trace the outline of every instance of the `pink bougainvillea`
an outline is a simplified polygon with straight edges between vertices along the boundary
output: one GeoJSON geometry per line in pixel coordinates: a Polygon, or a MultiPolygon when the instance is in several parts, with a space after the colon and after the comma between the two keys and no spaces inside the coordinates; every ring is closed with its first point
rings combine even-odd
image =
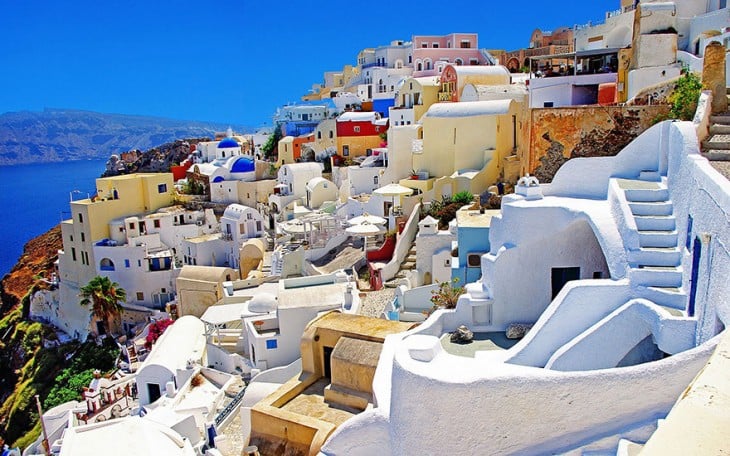
{"type": "Polygon", "coordinates": [[[146,338],[145,347],[149,350],[152,346],[168,327],[174,323],[174,321],[170,319],[166,319],[164,320],[160,320],[153,323],[149,326],[148,334],[146,338]]]}

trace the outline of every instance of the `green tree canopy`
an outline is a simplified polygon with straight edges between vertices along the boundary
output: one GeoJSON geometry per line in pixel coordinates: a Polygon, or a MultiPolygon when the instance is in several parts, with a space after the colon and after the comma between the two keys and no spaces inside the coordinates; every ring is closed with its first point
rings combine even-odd
{"type": "Polygon", "coordinates": [[[91,306],[92,314],[103,322],[105,329],[110,332],[109,320],[121,314],[122,310],[121,304],[126,301],[126,291],[120,287],[118,283],[111,281],[108,277],[96,276],[86,285],[80,289],[81,305],[85,307],[91,306]]]}

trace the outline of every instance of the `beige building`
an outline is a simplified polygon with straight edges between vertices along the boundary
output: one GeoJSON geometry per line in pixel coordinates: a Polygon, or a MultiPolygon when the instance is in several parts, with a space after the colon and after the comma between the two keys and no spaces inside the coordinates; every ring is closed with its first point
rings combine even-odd
{"type": "Polygon", "coordinates": [[[439,85],[439,78],[435,76],[415,78],[410,77],[405,80],[398,90],[395,101],[394,106],[389,109],[389,119],[391,126],[399,126],[415,124],[426,113],[430,106],[438,101],[439,85]]]}
{"type": "Polygon", "coordinates": [[[150,212],[173,204],[174,187],[172,173],[147,173],[126,175],[96,179],[97,196],[70,202],[72,218],[62,222],[63,251],[59,255],[59,271],[61,280],[83,286],[96,275],[97,263],[93,253],[93,243],[100,240],[110,238],[109,223],[115,219],[150,212]]]}
{"type": "Polygon", "coordinates": [[[239,272],[231,268],[219,267],[184,265],[176,281],[177,293],[177,312],[178,316],[192,315],[199,318],[209,306],[214,305],[224,297],[223,282],[237,280],[239,279],[239,272]]]}
{"type": "Polygon", "coordinates": [[[518,103],[512,100],[495,100],[490,101],[447,103],[438,103],[433,105],[422,119],[423,127],[423,136],[422,149],[414,152],[414,169],[428,172],[429,177],[437,179],[434,185],[434,197],[450,196],[460,191],[468,191],[472,193],[481,193],[501,179],[505,160],[516,153],[521,135],[521,111],[518,103]]]}
{"type": "Polygon", "coordinates": [[[329,435],[341,424],[373,403],[372,383],[384,340],[387,335],[403,332],[412,328],[411,324],[336,312],[329,312],[311,321],[302,335],[301,342],[302,371],[271,394],[260,401],[251,410],[251,430],[250,443],[257,446],[263,454],[278,454],[309,455],[316,454],[329,435]]]}
{"type": "Polygon", "coordinates": [[[336,119],[325,119],[318,124],[314,131],[314,140],[311,146],[314,149],[315,153],[320,153],[328,149],[337,150],[337,136],[336,119]]]}

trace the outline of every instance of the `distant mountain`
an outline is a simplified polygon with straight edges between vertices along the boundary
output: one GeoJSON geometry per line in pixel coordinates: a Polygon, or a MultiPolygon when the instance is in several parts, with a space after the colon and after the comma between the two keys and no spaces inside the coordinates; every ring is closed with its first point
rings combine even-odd
{"type": "Polygon", "coordinates": [[[199,137],[212,137],[215,131],[225,131],[229,126],[239,133],[249,132],[254,129],[239,126],[197,121],[189,121],[152,117],[100,113],[87,111],[54,109],[47,109],[41,112],[11,112],[0,115],[0,165],[92,159],[107,159],[112,154],[134,149],[145,150],[180,138],[199,137]]]}

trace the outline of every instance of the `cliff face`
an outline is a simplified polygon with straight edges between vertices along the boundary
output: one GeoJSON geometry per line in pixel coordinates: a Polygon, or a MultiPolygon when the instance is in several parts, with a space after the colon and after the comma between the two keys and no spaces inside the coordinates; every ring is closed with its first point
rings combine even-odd
{"type": "Polygon", "coordinates": [[[206,137],[178,140],[160,145],[143,152],[137,150],[128,152],[126,155],[135,155],[136,159],[132,162],[126,162],[121,160],[117,154],[112,155],[107,162],[105,171],[102,177],[107,177],[122,174],[149,172],[169,172],[171,166],[178,165],[184,161],[190,154],[191,146],[203,141],[208,141],[211,139],[206,137]]]}
{"type": "MultiPolygon", "coordinates": [[[[41,112],[13,112],[0,114],[0,165],[91,159],[103,159],[112,154],[134,149],[144,150],[179,138],[213,136],[214,132],[226,130],[227,125],[205,122],[189,121],[150,117],[100,113],[74,110],[47,109],[41,112]]],[[[245,127],[232,126],[238,131],[245,131],[245,127]]]]}
{"type": "Polygon", "coordinates": [[[54,269],[54,263],[58,257],[58,250],[63,248],[60,225],[29,241],[24,247],[24,251],[16,264],[9,273],[5,275],[0,283],[0,298],[2,302],[0,309],[0,318],[19,304],[30,288],[37,281],[33,277],[42,276],[49,279],[54,269]]]}
{"type": "Polygon", "coordinates": [[[33,394],[45,394],[52,384],[55,371],[62,365],[63,358],[50,360],[46,353],[47,362],[37,359],[37,354],[41,352],[41,339],[46,332],[41,324],[27,321],[27,300],[23,299],[31,289],[46,287],[43,281],[37,280],[39,276],[50,278],[62,243],[60,226],[56,226],[47,232],[29,241],[24,247],[23,253],[14,267],[0,282],[0,367],[0,403],[0,444],[7,440],[11,444],[35,426],[33,394]],[[46,366],[43,370],[39,369],[42,365],[46,366]]]}

